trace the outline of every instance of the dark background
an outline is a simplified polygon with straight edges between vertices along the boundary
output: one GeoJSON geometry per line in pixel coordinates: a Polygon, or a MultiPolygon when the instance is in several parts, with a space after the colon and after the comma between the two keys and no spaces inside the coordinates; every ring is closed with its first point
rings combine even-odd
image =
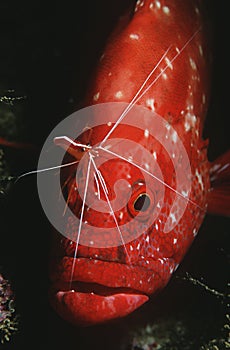
{"type": "MultiPolygon", "coordinates": [[[[47,300],[47,289],[48,285],[47,268],[49,252],[50,225],[42,210],[38,199],[36,187],[36,176],[22,178],[1,200],[1,220],[0,265],[4,267],[13,285],[17,299],[17,310],[21,316],[20,331],[5,349],[71,349],[106,349],[127,350],[129,331],[143,326],[148,322],[159,322],[170,319],[175,320],[182,319],[189,331],[188,339],[198,339],[191,349],[198,349],[203,342],[223,335],[221,329],[225,321],[225,303],[211,294],[177,277],[184,276],[186,271],[217,290],[225,293],[228,276],[229,219],[207,215],[197,238],[178,271],[161,295],[125,319],[106,325],[81,329],[67,325],[51,310],[47,300]]],[[[54,4],[43,0],[27,2],[0,1],[0,96],[13,89],[13,96],[26,96],[26,99],[9,106],[15,118],[18,129],[10,136],[13,141],[27,142],[37,146],[35,150],[4,149],[6,158],[12,174],[17,175],[36,168],[40,148],[51,130],[59,121],[71,113],[84,95],[90,75],[106,40],[116,21],[117,16],[133,2],[129,0],[112,2],[101,0],[81,3],[69,1],[54,4]]],[[[223,1],[206,1],[209,20],[212,31],[213,55],[213,73],[211,98],[204,135],[210,139],[209,159],[213,160],[229,148],[229,62],[228,43],[229,23],[228,14],[223,1]]],[[[181,345],[178,349],[185,349],[185,345],[181,345]]]]}

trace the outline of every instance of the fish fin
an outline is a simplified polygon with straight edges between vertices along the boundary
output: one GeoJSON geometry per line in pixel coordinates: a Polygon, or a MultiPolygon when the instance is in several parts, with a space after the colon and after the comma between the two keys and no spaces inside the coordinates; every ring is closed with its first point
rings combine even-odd
{"type": "Polygon", "coordinates": [[[210,172],[210,178],[211,186],[210,191],[208,197],[208,213],[226,216],[230,216],[230,150],[225,153],[219,157],[213,162],[211,163],[210,172]]]}
{"type": "Polygon", "coordinates": [[[10,141],[9,142],[6,138],[0,137],[0,146],[10,148],[16,149],[31,150],[35,150],[35,146],[32,144],[20,142],[10,141]]]}

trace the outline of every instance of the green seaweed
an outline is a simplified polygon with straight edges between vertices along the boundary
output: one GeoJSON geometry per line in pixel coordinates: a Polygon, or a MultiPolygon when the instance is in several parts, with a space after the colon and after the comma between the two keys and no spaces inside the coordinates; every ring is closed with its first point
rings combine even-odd
{"type": "Polygon", "coordinates": [[[188,319],[185,313],[181,312],[177,314],[172,314],[158,317],[155,321],[133,331],[130,335],[130,343],[126,350],[201,350],[223,350],[230,349],[230,317],[227,311],[229,306],[229,293],[221,292],[211,288],[206,284],[186,273],[181,279],[185,281],[202,293],[207,293],[216,300],[220,307],[219,314],[215,315],[214,309],[209,316],[199,314],[199,310],[195,310],[194,314],[190,314],[188,319]],[[198,331],[202,328],[202,332],[198,331]],[[213,324],[211,328],[211,323],[213,324]]]}

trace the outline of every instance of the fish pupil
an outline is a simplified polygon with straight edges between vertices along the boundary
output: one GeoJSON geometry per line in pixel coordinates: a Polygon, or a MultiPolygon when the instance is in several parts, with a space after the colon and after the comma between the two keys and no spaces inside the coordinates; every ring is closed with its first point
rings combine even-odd
{"type": "Polygon", "coordinates": [[[139,195],[139,196],[134,203],[134,209],[137,211],[145,212],[149,207],[150,205],[150,199],[148,195],[146,194],[143,194],[139,195]]]}

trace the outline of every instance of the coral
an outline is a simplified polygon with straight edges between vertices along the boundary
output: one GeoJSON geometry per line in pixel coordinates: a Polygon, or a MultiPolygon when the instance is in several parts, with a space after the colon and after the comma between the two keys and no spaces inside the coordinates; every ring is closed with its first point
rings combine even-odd
{"type": "Polygon", "coordinates": [[[143,329],[141,329],[139,333],[134,336],[130,350],[177,350],[181,349],[186,350],[191,350],[191,344],[189,339],[188,332],[183,322],[179,320],[175,321],[174,319],[169,319],[167,320],[159,320],[159,322],[154,324],[149,324],[143,329]]]}
{"type": "Polygon", "coordinates": [[[9,189],[13,179],[14,179],[13,177],[9,175],[9,169],[6,162],[4,157],[4,153],[2,149],[0,149],[0,195],[4,195],[9,189]]]}
{"type": "Polygon", "coordinates": [[[205,283],[193,277],[189,273],[185,273],[185,276],[179,278],[194,286],[202,295],[207,294],[213,302],[216,301],[216,304],[209,303],[214,306],[210,311],[210,315],[208,309],[202,309],[198,303],[196,310],[194,306],[194,314],[190,308],[190,312],[174,314],[166,314],[165,317],[160,317],[153,322],[149,323],[143,327],[136,329],[131,335],[128,350],[191,350],[195,349],[200,350],[225,350],[230,349],[230,315],[228,314],[229,302],[228,284],[223,292],[210,287],[205,283]],[[210,326],[214,321],[215,327],[210,326]],[[201,313],[207,311],[207,315],[201,313]]]}
{"type": "Polygon", "coordinates": [[[14,307],[15,301],[15,299],[14,294],[11,288],[9,281],[5,279],[1,273],[0,274],[0,342],[3,343],[10,340],[11,336],[17,332],[19,323],[19,317],[16,313],[15,306],[14,307]]]}
{"type": "Polygon", "coordinates": [[[23,94],[19,95],[15,90],[3,89],[0,85],[0,137],[9,140],[15,141],[22,137],[25,127],[24,122],[23,107],[23,103],[27,97],[23,94]]]}
{"type": "Polygon", "coordinates": [[[226,322],[223,327],[222,331],[223,335],[224,336],[219,339],[214,339],[210,340],[207,344],[201,346],[200,350],[225,350],[230,349],[230,315],[228,314],[226,314],[226,322]]]}

